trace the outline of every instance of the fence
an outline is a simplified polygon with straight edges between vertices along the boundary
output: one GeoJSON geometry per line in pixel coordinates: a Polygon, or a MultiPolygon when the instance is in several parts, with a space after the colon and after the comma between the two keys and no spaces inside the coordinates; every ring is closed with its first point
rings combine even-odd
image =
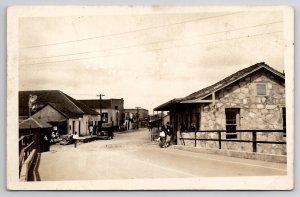
{"type": "Polygon", "coordinates": [[[273,141],[257,140],[257,133],[259,132],[266,133],[270,133],[274,132],[279,133],[279,132],[283,133],[284,136],[285,134],[285,130],[237,130],[234,132],[239,133],[252,133],[252,140],[232,139],[222,139],[222,133],[225,133],[230,135],[230,132],[225,130],[209,130],[205,131],[180,131],[180,135],[179,139],[185,147],[185,140],[194,140],[194,144],[195,148],[197,145],[197,141],[217,141],[219,149],[222,149],[222,142],[229,142],[248,143],[252,143],[252,150],[253,152],[257,152],[257,145],[258,143],[265,144],[286,144],[286,142],[284,141],[273,141]],[[205,138],[197,138],[197,133],[218,133],[218,138],[211,138],[213,139],[205,138]],[[194,137],[192,138],[186,138],[182,137],[182,133],[194,133],[194,137]]]}
{"type": "Polygon", "coordinates": [[[34,149],[35,140],[34,138],[34,134],[28,134],[30,135],[26,135],[19,138],[19,173],[20,179],[27,181],[28,176],[28,172],[35,157],[36,151],[36,149],[34,149]]]}

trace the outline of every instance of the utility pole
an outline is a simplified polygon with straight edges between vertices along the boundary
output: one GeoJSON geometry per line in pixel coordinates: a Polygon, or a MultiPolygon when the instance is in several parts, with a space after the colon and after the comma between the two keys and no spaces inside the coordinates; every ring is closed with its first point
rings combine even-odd
{"type": "Polygon", "coordinates": [[[30,103],[30,99],[32,95],[29,95],[29,128],[30,126],[29,130],[29,134],[31,134],[31,114],[32,104],[30,103]]]}
{"type": "Polygon", "coordinates": [[[34,102],[36,101],[37,97],[38,96],[30,94],[28,100],[29,117],[29,123],[30,129],[29,127],[29,132],[31,135],[31,118],[32,110],[34,106],[34,102]]]}
{"type": "Polygon", "coordinates": [[[99,99],[99,103],[100,117],[100,121],[98,127],[99,128],[98,131],[101,131],[102,127],[102,105],[101,107],[102,100],[102,96],[106,96],[105,95],[100,93],[99,95],[96,95],[100,97],[99,99]]]}
{"type": "Polygon", "coordinates": [[[136,107],[137,111],[137,116],[136,114],[137,122],[137,130],[139,128],[138,124],[139,126],[139,109],[142,107],[136,107]]]}

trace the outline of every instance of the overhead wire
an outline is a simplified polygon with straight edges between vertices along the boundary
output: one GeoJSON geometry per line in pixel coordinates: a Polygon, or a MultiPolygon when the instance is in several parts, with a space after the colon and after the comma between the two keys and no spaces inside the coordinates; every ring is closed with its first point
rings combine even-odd
{"type": "MultiPolygon", "coordinates": [[[[263,33],[238,37],[227,39],[223,39],[214,41],[206,42],[199,42],[187,45],[183,45],[173,46],[161,48],[145,50],[145,51],[136,52],[133,54],[140,53],[151,52],[161,50],[178,48],[185,47],[189,46],[188,47],[201,44],[208,44],[212,43],[223,42],[231,40],[254,37],[258,36],[271,34],[283,32],[281,31],[275,31],[271,32],[263,33]]],[[[63,60],[54,61],[42,62],[35,63],[21,64],[22,65],[36,65],[40,64],[57,63],[71,61],[76,61],[80,60],[93,59],[104,57],[110,57],[128,54],[134,53],[132,52],[128,52],[126,53],[112,54],[110,55],[98,56],[82,58],[78,58],[63,60]]]]}
{"type": "Polygon", "coordinates": [[[94,39],[105,38],[107,37],[118,36],[131,33],[148,30],[161,28],[171,26],[197,21],[205,20],[213,18],[217,18],[219,17],[232,15],[241,13],[243,12],[234,12],[236,13],[225,14],[207,17],[203,17],[179,22],[167,24],[165,25],[161,25],[149,27],[133,30],[116,33],[109,34],[91,37],[80,39],[66,41],[62,42],[58,42],[54,43],[37,45],[21,47],[21,49],[28,48],[44,47],[47,46],[58,45],[70,43],[75,42],[79,42],[94,39]]]}
{"type": "MultiPolygon", "coordinates": [[[[32,58],[22,59],[19,61],[25,61],[29,60],[38,59],[52,58],[68,56],[85,54],[98,52],[102,51],[104,52],[117,50],[124,49],[133,48],[143,46],[152,45],[162,43],[171,42],[185,39],[183,38],[174,38],[176,39],[172,39],[157,41],[132,45],[121,47],[105,49],[94,50],[82,52],[72,53],[57,55],[48,56],[32,58]]],[[[240,30],[254,28],[262,26],[266,26],[274,24],[280,23],[283,21],[277,21],[273,22],[267,23],[244,27],[238,28],[233,29],[229,30],[220,31],[212,33],[201,34],[197,35],[198,36],[197,37],[202,36],[209,36],[223,33],[227,33],[240,30]]],[[[196,37],[196,36],[192,36],[195,37],[196,37]]]]}

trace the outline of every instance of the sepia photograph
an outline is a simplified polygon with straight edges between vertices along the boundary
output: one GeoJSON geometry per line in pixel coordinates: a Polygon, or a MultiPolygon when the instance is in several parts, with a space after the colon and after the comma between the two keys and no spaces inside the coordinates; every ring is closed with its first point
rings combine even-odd
{"type": "Polygon", "coordinates": [[[289,190],[293,189],[294,167],[294,19],[293,8],[285,6],[154,6],[15,6],[8,8],[7,25],[7,188],[13,190],[289,190]]]}

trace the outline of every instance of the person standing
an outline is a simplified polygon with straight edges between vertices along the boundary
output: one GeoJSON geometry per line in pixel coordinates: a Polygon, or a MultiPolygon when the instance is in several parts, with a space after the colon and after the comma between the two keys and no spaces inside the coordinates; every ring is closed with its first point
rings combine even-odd
{"type": "Polygon", "coordinates": [[[93,134],[93,125],[89,125],[89,132],[92,137],[93,134]]]}
{"type": "Polygon", "coordinates": [[[77,133],[78,132],[74,132],[73,136],[74,144],[75,149],[77,147],[78,137],[79,137],[77,133]]]}
{"type": "Polygon", "coordinates": [[[170,145],[172,140],[173,140],[173,129],[170,124],[171,123],[167,122],[166,131],[167,131],[166,134],[167,132],[166,139],[166,143],[168,147],[170,145]]]}
{"type": "Polygon", "coordinates": [[[50,148],[49,141],[47,134],[44,134],[43,139],[43,152],[45,152],[49,151],[49,146],[50,148]]]}
{"type": "Polygon", "coordinates": [[[166,133],[165,126],[163,125],[159,134],[159,145],[161,148],[165,148],[166,146],[166,133]]]}

